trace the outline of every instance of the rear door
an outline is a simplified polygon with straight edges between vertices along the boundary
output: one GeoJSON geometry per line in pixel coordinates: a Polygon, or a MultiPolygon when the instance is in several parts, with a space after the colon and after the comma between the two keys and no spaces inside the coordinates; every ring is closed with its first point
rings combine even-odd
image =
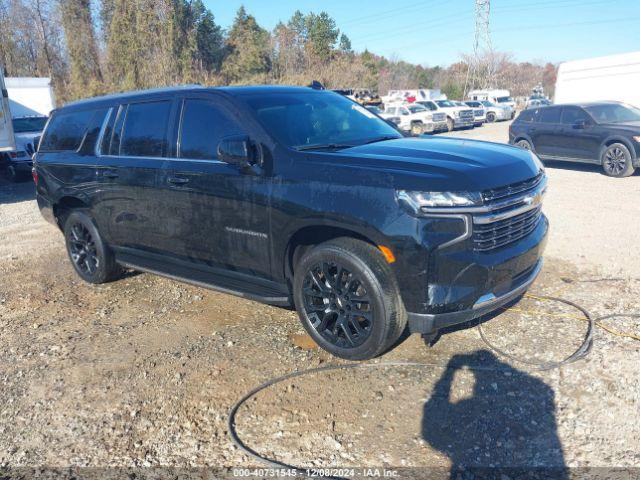
{"type": "Polygon", "coordinates": [[[561,156],[560,140],[561,118],[562,107],[546,107],[538,110],[536,117],[536,121],[530,128],[530,135],[534,144],[535,151],[539,154],[545,156],[561,156]]]}
{"type": "Polygon", "coordinates": [[[102,190],[96,207],[98,220],[107,226],[110,243],[115,246],[160,253],[167,248],[164,232],[164,222],[170,221],[159,207],[162,202],[158,188],[158,176],[164,161],[172,152],[168,138],[169,130],[176,103],[170,98],[155,98],[122,104],[113,109],[102,138],[100,155],[96,174],[102,190]]]}
{"type": "Polygon", "coordinates": [[[177,137],[177,158],[166,159],[160,180],[162,211],[173,220],[165,224],[165,235],[171,239],[171,253],[190,261],[268,277],[270,273],[269,220],[268,216],[269,196],[271,181],[262,167],[251,171],[243,171],[218,159],[217,147],[221,139],[227,136],[251,133],[231,103],[221,96],[213,93],[202,93],[184,97],[181,101],[177,137]]]}
{"type": "Polygon", "coordinates": [[[600,143],[600,135],[595,123],[589,114],[581,108],[576,106],[564,106],[561,121],[562,125],[561,132],[559,136],[559,148],[563,157],[584,159],[597,161],[599,157],[600,143]]]}

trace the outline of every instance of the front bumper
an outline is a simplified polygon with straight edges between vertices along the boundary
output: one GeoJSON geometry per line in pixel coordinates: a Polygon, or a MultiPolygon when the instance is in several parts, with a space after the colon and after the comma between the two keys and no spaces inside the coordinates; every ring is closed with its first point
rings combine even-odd
{"type": "Polygon", "coordinates": [[[454,121],[454,128],[462,128],[473,127],[474,125],[475,120],[472,118],[469,119],[465,118],[466,119],[459,118],[455,118],[454,121]]]}
{"type": "Polygon", "coordinates": [[[471,308],[459,311],[437,314],[426,314],[408,313],[409,327],[410,331],[414,333],[430,333],[436,330],[449,326],[465,322],[477,318],[481,317],[498,309],[509,303],[524,293],[528,289],[538,276],[542,268],[543,259],[539,259],[529,272],[517,279],[510,290],[497,296],[492,292],[487,293],[478,299],[471,308]]]}

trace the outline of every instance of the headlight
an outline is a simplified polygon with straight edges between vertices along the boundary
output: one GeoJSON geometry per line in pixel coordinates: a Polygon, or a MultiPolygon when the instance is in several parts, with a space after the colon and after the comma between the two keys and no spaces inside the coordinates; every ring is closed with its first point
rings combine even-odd
{"type": "Polygon", "coordinates": [[[476,192],[423,192],[400,190],[396,192],[397,201],[406,206],[413,213],[417,214],[422,213],[437,212],[437,209],[442,208],[469,207],[482,205],[482,197],[480,193],[476,192]]]}
{"type": "Polygon", "coordinates": [[[455,118],[456,116],[456,118],[460,116],[460,112],[458,111],[454,111],[453,114],[455,118]]]}

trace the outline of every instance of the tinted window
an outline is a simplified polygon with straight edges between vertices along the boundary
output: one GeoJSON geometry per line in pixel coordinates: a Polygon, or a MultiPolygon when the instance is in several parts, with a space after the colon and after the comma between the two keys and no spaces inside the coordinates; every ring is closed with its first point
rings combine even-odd
{"type": "Polygon", "coordinates": [[[592,123],[589,116],[585,111],[580,108],[576,107],[564,107],[562,114],[562,124],[572,125],[577,122],[582,121],[588,123],[592,123]]]}
{"type": "Polygon", "coordinates": [[[168,145],[166,135],[171,105],[170,101],[162,101],[134,104],[130,104],[127,109],[126,117],[120,147],[120,154],[126,156],[162,157],[166,155],[168,145]]]}
{"type": "Polygon", "coordinates": [[[89,155],[93,155],[95,152],[96,143],[108,109],[104,108],[95,112],[92,119],[90,121],[79,151],[82,154],[89,155]]]}
{"type": "Polygon", "coordinates": [[[529,110],[525,110],[521,112],[517,118],[517,121],[529,123],[533,121],[534,117],[535,110],[531,109],[529,110]]]}
{"type": "Polygon", "coordinates": [[[243,97],[266,130],[284,144],[295,148],[325,146],[333,144],[344,145],[356,145],[385,136],[400,137],[399,133],[387,123],[364,108],[335,93],[308,90],[308,92],[291,94],[283,93],[276,93],[264,95],[247,95],[243,97]]]}
{"type": "Polygon", "coordinates": [[[616,123],[635,122],[640,121],[640,109],[626,105],[616,104],[603,104],[587,107],[587,109],[596,120],[597,122],[604,123],[616,123]]]}
{"type": "Polygon", "coordinates": [[[109,144],[109,149],[105,152],[110,155],[118,155],[120,151],[120,143],[123,123],[126,116],[127,106],[125,105],[121,105],[118,110],[115,119],[115,123],[113,127],[113,131],[111,134],[111,138],[109,144]]]}
{"type": "Polygon", "coordinates": [[[46,124],[48,117],[34,117],[16,118],[12,120],[13,125],[14,133],[39,132],[43,130],[46,124]]]}
{"type": "Polygon", "coordinates": [[[186,100],[184,106],[181,130],[180,149],[180,157],[194,159],[217,159],[217,146],[223,136],[243,133],[237,122],[214,102],[205,100],[186,100]]]}
{"type": "Polygon", "coordinates": [[[118,110],[117,108],[113,108],[103,134],[102,141],[100,148],[100,154],[109,154],[109,149],[112,135],[113,131],[113,127],[118,110]]]}
{"type": "Polygon", "coordinates": [[[40,145],[40,151],[77,151],[83,138],[89,122],[94,114],[96,110],[86,110],[78,112],[58,112],[54,114],[45,133],[40,145]]]}
{"type": "Polygon", "coordinates": [[[542,123],[560,123],[561,108],[547,107],[547,108],[543,108],[539,110],[539,121],[542,123]]]}

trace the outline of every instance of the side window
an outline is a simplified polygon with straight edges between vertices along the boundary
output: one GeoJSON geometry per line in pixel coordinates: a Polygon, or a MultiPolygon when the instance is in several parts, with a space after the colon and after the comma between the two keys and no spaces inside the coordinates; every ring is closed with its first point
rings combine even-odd
{"type": "Polygon", "coordinates": [[[586,123],[590,123],[590,117],[585,111],[578,107],[564,107],[562,114],[562,123],[568,125],[572,125],[577,122],[582,121],[586,123]]]}
{"type": "Polygon", "coordinates": [[[74,151],[78,150],[87,130],[88,124],[95,113],[95,109],[76,112],[58,112],[53,114],[39,147],[39,151],[74,151]]]}
{"type": "Polygon", "coordinates": [[[113,108],[110,115],[104,130],[100,147],[100,153],[104,155],[109,153],[109,149],[112,135],[113,131],[113,127],[118,110],[118,108],[113,108]]]}
{"type": "Polygon", "coordinates": [[[119,155],[120,151],[120,143],[123,124],[126,116],[127,106],[122,104],[119,108],[115,118],[115,122],[113,130],[109,144],[109,148],[107,152],[110,155],[119,155]]]}
{"type": "Polygon", "coordinates": [[[410,115],[410,114],[409,110],[405,108],[401,108],[400,111],[401,115],[408,116],[406,115],[410,115]]]}
{"type": "Polygon", "coordinates": [[[79,152],[84,155],[94,155],[96,150],[96,144],[108,109],[104,108],[96,111],[93,116],[88,125],[88,127],[83,139],[79,152]]]}
{"type": "Polygon", "coordinates": [[[551,124],[555,124],[560,123],[560,119],[561,109],[554,107],[547,107],[539,110],[538,114],[540,119],[539,121],[542,123],[551,124]]]}
{"type": "Polygon", "coordinates": [[[525,110],[520,113],[517,119],[519,122],[530,123],[533,121],[534,114],[534,110],[530,109],[529,110],[525,110]]]}
{"type": "Polygon", "coordinates": [[[217,158],[217,145],[224,136],[242,133],[242,130],[235,119],[216,103],[205,99],[187,99],[184,103],[180,136],[180,151],[178,155],[182,158],[211,160],[217,158]]]}
{"type": "Polygon", "coordinates": [[[120,154],[124,156],[165,157],[168,150],[167,130],[171,106],[171,101],[157,101],[133,104],[128,106],[121,139],[120,154]]]}

